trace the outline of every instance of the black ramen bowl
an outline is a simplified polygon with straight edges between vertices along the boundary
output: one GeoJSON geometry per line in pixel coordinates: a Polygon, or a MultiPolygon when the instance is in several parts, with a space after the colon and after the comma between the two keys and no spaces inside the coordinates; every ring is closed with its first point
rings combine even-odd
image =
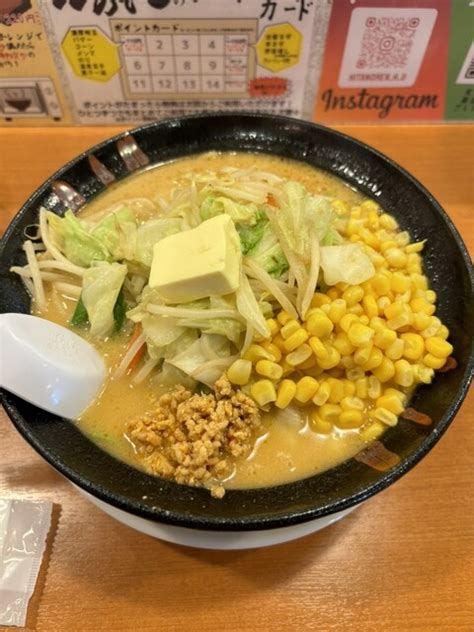
{"type": "Polygon", "coordinates": [[[45,412],[6,392],[1,393],[4,407],[17,429],[41,456],[76,485],[110,505],[156,522],[198,529],[229,531],[260,530],[293,525],[333,514],[355,505],[386,488],[409,470],[431,450],[452,421],[467,391],[473,368],[473,275],[469,256],[459,234],[446,214],[430,193],[412,176],[384,155],[349,137],[324,127],[299,120],[267,115],[230,113],[215,115],[200,115],[162,121],[119,135],[85,152],[67,164],[42,185],[25,203],[7,230],[0,247],[0,312],[30,312],[30,299],[18,277],[9,272],[9,266],[25,264],[22,248],[25,227],[37,221],[40,205],[62,215],[68,206],[75,210],[109,186],[143,168],[211,150],[253,152],[285,157],[326,170],[375,200],[398,220],[401,229],[409,231],[413,240],[428,239],[424,254],[425,272],[438,296],[438,315],[449,328],[457,364],[454,370],[438,374],[431,385],[417,388],[410,405],[431,417],[433,425],[425,426],[401,419],[396,427],[388,429],[381,440],[386,449],[400,457],[398,463],[383,473],[353,458],[328,471],[294,483],[267,488],[229,491],[222,500],[213,499],[206,490],[183,486],[147,475],[117,460],[96,446],[70,422],[45,412]]]}

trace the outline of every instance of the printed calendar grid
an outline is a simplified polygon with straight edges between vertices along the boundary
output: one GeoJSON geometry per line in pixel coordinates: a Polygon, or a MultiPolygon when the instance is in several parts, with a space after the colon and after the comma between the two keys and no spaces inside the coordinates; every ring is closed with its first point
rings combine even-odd
{"type": "Polygon", "coordinates": [[[197,20],[182,20],[172,25],[175,32],[169,32],[169,25],[163,25],[163,21],[153,21],[156,32],[115,33],[115,39],[119,43],[122,62],[122,81],[126,98],[139,99],[158,97],[175,99],[196,97],[205,99],[247,97],[249,81],[254,78],[255,63],[253,46],[256,39],[257,23],[250,29],[248,24],[241,26],[241,20],[226,20],[206,21],[202,28],[196,25],[197,20]]]}

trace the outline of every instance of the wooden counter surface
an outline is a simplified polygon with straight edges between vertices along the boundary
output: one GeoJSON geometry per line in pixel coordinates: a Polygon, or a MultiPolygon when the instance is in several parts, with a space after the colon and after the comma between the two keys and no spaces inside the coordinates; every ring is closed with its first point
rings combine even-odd
{"type": "MultiPolygon", "coordinates": [[[[200,551],[167,544],[131,530],[96,509],[41,459],[15,431],[4,413],[0,410],[0,497],[48,499],[60,507],[55,533],[29,611],[27,629],[39,632],[173,630],[365,632],[474,632],[474,394],[472,390],[455,421],[440,443],[413,471],[340,522],[320,532],[294,542],[264,549],[236,552],[200,551]]],[[[472,254],[474,250],[474,215],[473,168],[474,126],[442,126],[338,127],[342,130],[374,146],[407,168],[435,195],[455,223],[472,254]]],[[[16,129],[0,130],[0,234],[32,191],[66,161],[88,147],[121,130],[114,128],[16,129]]]]}

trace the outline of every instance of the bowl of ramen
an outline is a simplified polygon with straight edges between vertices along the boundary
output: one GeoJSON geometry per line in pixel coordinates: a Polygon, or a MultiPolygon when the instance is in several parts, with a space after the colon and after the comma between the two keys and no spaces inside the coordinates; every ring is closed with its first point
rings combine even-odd
{"type": "Polygon", "coordinates": [[[468,253],[456,229],[434,198],[408,173],[379,152],[343,134],[304,121],[265,115],[237,113],[193,116],[154,123],[113,138],[85,152],[59,170],[30,197],[7,230],[1,246],[0,311],[32,313],[73,329],[97,348],[105,359],[108,375],[99,397],[74,421],[53,416],[4,391],[3,404],[14,425],[35,449],[103,510],[135,528],[172,542],[215,548],[242,548],[276,543],[304,535],[334,521],[408,472],[435,444],[451,422],[466,392],[472,373],[472,272],[468,253]]]}

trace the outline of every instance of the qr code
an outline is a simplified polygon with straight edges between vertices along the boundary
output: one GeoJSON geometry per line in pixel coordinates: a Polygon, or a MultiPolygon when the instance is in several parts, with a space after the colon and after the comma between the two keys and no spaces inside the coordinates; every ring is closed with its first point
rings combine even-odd
{"type": "Polygon", "coordinates": [[[339,86],[344,87],[370,87],[409,86],[415,83],[437,16],[437,9],[357,8],[352,13],[339,78],[339,86]]]}
{"type": "Polygon", "coordinates": [[[472,43],[467,53],[457,79],[456,82],[458,84],[469,85],[474,84],[474,43],[472,43]]]}

